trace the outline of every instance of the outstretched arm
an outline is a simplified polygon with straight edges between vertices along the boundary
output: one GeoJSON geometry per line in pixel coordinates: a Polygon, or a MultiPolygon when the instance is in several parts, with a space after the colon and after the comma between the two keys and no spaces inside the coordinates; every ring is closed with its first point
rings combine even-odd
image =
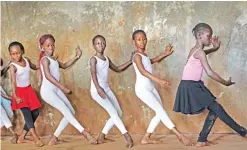
{"type": "Polygon", "coordinates": [[[70,60],[64,63],[63,63],[59,61],[58,60],[59,66],[60,68],[65,69],[66,69],[75,63],[80,57],[82,53],[82,51],[78,45],[76,48],[76,56],[70,60]]]}
{"type": "Polygon", "coordinates": [[[200,59],[201,62],[205,71],[209,77],[218,82],[226,86],[229,86],[235,83],[236,82],[232,82],[230,77],[229,81],[228,79],[227,81],[220,77],[217,73],[213,71],[208,63],[208,62],[205,52],[201,50],[200,50],[196,52],[194,56],[199,59],[200,59]]]}
{"type": "Polygon", "coordinates": [[[123,64],[119,66],[117,66],[111,62],[113,61],[110,60],[110,58],[108,58],[109,60],[109,65],[110,69],[116,72],[120,72],[125,70],[126,69],[132,64],[132,60],[134,53],[133,51],[131,54],[131,56],[130,60],[123,64]]]}
{"type": "Polygon", "coordinates": [[[31,62],[29,58],[25,57],[28,61],[30,65],[30,68],[34,70],[38,70],[39,68],[39,66],[37,66],[31,62]]]}
{"type": "Polygon", "coordinates": [[[167,47],[166,45],[166,49],[165,53],[163,53],[156,57],[151,59],[151,64],[162,61],[162,60],[173,53],[172,47],[173,49],[173,47],[170,43],[167,47]]]}

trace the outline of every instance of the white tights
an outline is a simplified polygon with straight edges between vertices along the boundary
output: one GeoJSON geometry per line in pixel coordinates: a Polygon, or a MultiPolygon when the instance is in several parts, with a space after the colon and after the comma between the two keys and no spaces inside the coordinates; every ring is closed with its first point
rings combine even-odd
{"type": "Polygon", "coordinates": [[[108,134],[109,130],[114,126],[114,123],[123,135],[124,134],[128,132],[127,131],[121,119],[119,118],[122,116],[122,112],[118,102],[115,96],[111,90],[107,91],[109,92],[106,92],[107,97],[106,99],[102,99],[98,94],[97,92],[91,92],[91,94],[92,98],[106,110],[110,116],[111,117],[107,122],[104,127],[101,133],[108,134]]]}
{"type": "Polygon", "coordinates": [[[77,129],[80,133],[83,132],[84,129],[80,123],[78,122],[74,116],[75,115],[75,111],[67,98],[62,91],[58,88],[41,87],[41,91],[40,91],[42,99],[47,103],[60,111],[63,115],[64,116],[56,130],[54,134],[57,138],[69,123],[77,129]]]}
{"type": "Polygon", "coordinates": [[[152,133],[155,129],[161,120],[166,127],[171,130],[171,129],[175,127],[175,126],[168,116],[163,106],[162,101],[156,89],[154,88],[151,89],[153,90],[148,89],[144,87],[136,87],[136,94],[138,98],[142,100],[145,104],[155,111],[156,115],[151,121],[147,130],[148,133],[152,133]]]}

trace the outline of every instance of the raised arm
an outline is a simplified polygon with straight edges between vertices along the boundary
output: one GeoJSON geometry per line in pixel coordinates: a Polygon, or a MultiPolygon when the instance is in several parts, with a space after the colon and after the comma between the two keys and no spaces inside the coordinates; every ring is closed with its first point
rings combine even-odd
{"type": "Polygon", "coordinates": [[[221,41],[220,41],[218,36],[214,36],[212,39],[213,48],[206,50],[204,50],[204,51],[206,55],[216,51],[220,48],[221,41]]]}
{"type": "Polygon", "coordinates": [[[163,53],[162,53],[158,56],[151,59],[151,64],[162,61],[162,60],[173,53],[173,49],[172,51],[173,46],[170,44],[167,46],[166,47],[166,51],[163,53]]]}
{"type": "Polygon", "coordinates": [[[59,61],[58,60],[59,66],[60,68],[65,69],[66,69],[75,63],[80,57],[82,53],[82,51],[79,46],[79,44],[76,48],[76,53],[75,57],[64,63],[59,61]]]}

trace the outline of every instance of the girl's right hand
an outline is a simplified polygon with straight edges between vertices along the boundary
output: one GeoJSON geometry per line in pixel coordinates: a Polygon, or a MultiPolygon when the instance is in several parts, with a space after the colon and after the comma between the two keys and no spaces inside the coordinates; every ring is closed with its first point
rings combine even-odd
{"type": "Polygon", "coordinates": [[[72,91],[69,89],[65,87],[64,86],[61,90],[66,94],[72,94],[72,91]]]}
{"type": "Polygon", "coordinates": [[[226,81],[225,86],[229,86],[235,84],[237,82],[232,82],[231,79],[231,77],[226,81]]]}
{"type": "Polygon", "coordinates": [[[81,57],[82,53],[82,51],[79,45],[76,47],[76,57],[79,58],[81,57]]]}
{"type": "Polygon", "coordinates": [[[15,98],[17,104],[19,104],[24,101],[20,98],[18,97],[15,98]]]}
{"type": "Polygon", "coordinates": [[[98,89],[97,87],[97,92],[100,96],[101,98],[105,99],[106,97],[105,91],[100,87],[98,89]]]}
{"type": "Polygon", "coordinates": [[[161,79],[158,83],[162,88],[168,87],[172,86],[171,85],[168,81],[164,80],[161,79]]]}

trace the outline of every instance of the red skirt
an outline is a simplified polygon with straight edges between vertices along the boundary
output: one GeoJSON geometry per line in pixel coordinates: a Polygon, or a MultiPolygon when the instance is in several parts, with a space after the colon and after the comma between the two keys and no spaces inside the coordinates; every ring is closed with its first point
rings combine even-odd
{"type": "Polygon", "coordinates": [[[12,110],[16,110],[24,107],[28,107],[30,110],[34,110],[41,107],[41,104],[38,98],[37,97],[37,96],[31,85],[30,85],[26,87],[16,87],[16,96],[23,100],[24,101],[18,104],[17,104],[15,99],[12,95],[12,110]]]}

